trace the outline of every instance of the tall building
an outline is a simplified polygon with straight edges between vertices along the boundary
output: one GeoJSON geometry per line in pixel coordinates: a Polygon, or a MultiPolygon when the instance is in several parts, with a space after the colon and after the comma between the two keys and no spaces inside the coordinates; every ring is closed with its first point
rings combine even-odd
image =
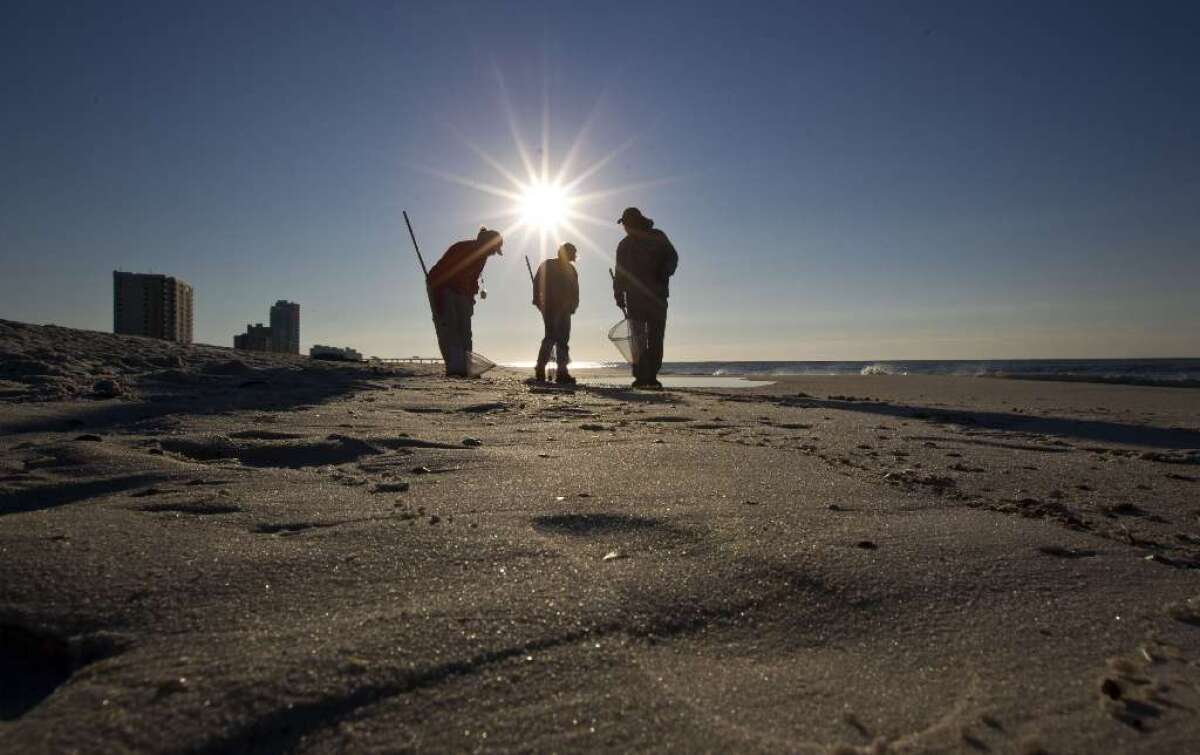
{"type": "Polygon", "coordinates": [[[300,308],[299,304],[279,299],[271,308],[270,312],[271,350],[280,353],[300,354],[300,308]]]}
{"type": "Polygon", "coordinates": [[[176,278],[159,274],[143,274],[114,271],[114,333],[144,336],[191,344],[193,338],[193,289],[188,283],[176,278]]]}
{"type": "Polygon", "coordinates": [[[260,323],[255,325],[247,325],[246,334],[234,335],[233,344],[235,349],[265,352],[272,351],[272,329],[260,323]]]}

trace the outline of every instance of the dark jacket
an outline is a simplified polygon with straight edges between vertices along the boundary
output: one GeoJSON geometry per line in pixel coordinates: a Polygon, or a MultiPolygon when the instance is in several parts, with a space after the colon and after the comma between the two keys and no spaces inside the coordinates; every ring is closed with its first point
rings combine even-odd
{"type": "Polygon", "coordinates": [[[618,302],[624,302],[630,316],[636,319],[646,319],[654,315],[665,315],[669,290],[669,278],[675,273],[678,263],[678,254],[666,235],[658,229],[648,229],[625,237],[618,245],[616,256],[616,267],[613,283],[615,296],[618,302]]]}
{"type": "Polygon", "coordinates": [[[579,302],[578,274],[573,264],[567,260],[555,258],[545,261],[538,268],[533,285],[533,303],[542,311],[548,313],[574,313],[577,309],[579,302]]]}
{"type": "Polygon", "coordinates": [[[474,297],[479,291],[479,279],[488,256],[491,247],[483,241],[468,240],[454,243],[430,270],[428,276],[428,286],[434,293],[439,293],[444,289],[449,289],[468,296],[474,297]]]}

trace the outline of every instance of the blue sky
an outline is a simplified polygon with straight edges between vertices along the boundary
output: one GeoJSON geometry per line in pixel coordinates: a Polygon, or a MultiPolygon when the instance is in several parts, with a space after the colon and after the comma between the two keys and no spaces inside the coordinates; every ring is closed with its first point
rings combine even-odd
{"type": "MultiPolygon", "coordinates": [[[[439,177],[448,173],[488,184],[506,183],[468,144],[521,173],[507,111],[536,160],[547,101],[550,166],[557,167],[586,123],[574,173],[629,144],[579,187],[582,193],[630,187],[582,207],[605,225],[579,224],[593,245],[579,243],[583,303],[573,326],[577,359],[614,359],[603,333],[620,317],[611,300],[606,260],[622,235],[615,221],[625,205],[638,205],[672,237],[682,258],[672,291],[667,360],[1200,356],[1200,7],[1190,3],[301,3],[46,2],[11,3],[0,31],[0,318],[110,330],[112,269],[174,273],[196,286],[196,340],[224,345],[281,297],[302,303],[302,343],[349,345],[382,356],[436,353],[422,286],[400,211],[408,208],[428,261],[512,202],[439,177]]],[[[476,308],[476,347],[496,360],[531,360],[541,334],[521,255],[540,253],[517,234],[484,273],[491,296],[476,308]]]]}

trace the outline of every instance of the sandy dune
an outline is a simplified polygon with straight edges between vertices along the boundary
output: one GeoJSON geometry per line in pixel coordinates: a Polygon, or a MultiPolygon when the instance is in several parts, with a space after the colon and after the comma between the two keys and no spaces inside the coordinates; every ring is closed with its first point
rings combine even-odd
{"type": "Polygon", "coordinates": [[[0,751],[325,752],[602,749],[797,752],[1186,752],[1200,733],[1200,390],[920,377],[798,378],[753,390],[636,392],[612,388],[533,390],[511,371],[469,381],[97,334],[0,321],[0,679],[0,751]]]}

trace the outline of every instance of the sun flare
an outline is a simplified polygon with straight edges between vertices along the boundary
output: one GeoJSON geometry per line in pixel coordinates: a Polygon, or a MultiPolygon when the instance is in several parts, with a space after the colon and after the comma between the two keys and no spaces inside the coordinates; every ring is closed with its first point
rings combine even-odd
{"type": "Polygon", "coordinates": [[[605,207],[602,218],[587,211],[588,206],[630,203],[634,193],[673,180],[668,178],[633,183],[622,186],[584,188],[602,170],[634,144],[632,138],[587,164],[579,165],[596,110],[589,116],[558,165],[551,167],[550,115],[548,98],[543,97],[541,148],[534,151],[520,136],[516,114],[508,97],[502,76],[496,71],[504,109],[520,166],[515,170],[508,162],[497,158],[459,133],[462,143],[484,161],[503,181],[478,179],[427,168],[427,172],[444,180],[465,186],[499,200],[498,204],[477,219],[490,225],[497,221],[505,224],[497,227],[508,242],[508,247],[522,246],[541,259],[549,258],[560,243],[570,241],[612,262],[612,253],[598,245],[580,226],[589,225],[612,231],[617,227],[611,217],[616,211],[614,206],[605,207]]]}
{"type": "Polygon", "coordinates": [[[566,190],[558,184],[539,181],[524,188],[519,202],[521,219],[527,225],[539,231],[554,232],[569,219],[570,199],[566,190]]]}

